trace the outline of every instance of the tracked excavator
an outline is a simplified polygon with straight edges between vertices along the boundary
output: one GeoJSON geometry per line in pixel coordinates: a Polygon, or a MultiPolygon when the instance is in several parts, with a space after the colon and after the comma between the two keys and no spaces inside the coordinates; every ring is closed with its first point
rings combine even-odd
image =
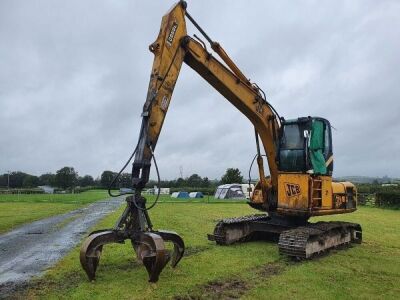
{"type": "Polygon", "coordinates": [[[267,100],[264,91],[244,75],[219,44],[209,37],[188,12],[186,1],[179,1],[162,18],[160,31],[156,41],[149,46],[154,58],[146,100],[143,107],[141,128],[137,145],[132,155],[132,186],[134,193],[126,198],[127,206],[113,228],[92,232],[81,245],[80,262],[90,280],[94,280],[103,246],[110,243],[122,243],[126,240],[130,240],[138,260],[143,263],[148,273],[150,282],[156,282],[162,270],[170,260],[174,268],[184,255],[185,247],[183,240],[176,232],[153,229],[148,212],[154,205],[146,206],[146,199],[140,194],[149,179],[151,163],[153,161],[159,178],[154,152],[171,100],[172,95],[182,64],[186,63],[253,123],[257,151],[256,160],[259,171],[259,178],[248,204],[260,213],[248,216],[220,220],[216,225],[213,233],[208,235],[208,239],[219,245],[225,245],[257,239],[271,239],[277,242],[280,254],[300,259],[307,259],[335,247],[362,242],[362,230],[359,224],[344,222],[326,222],[308,223],[309,217],[349,213],[356,211],[357,195],[355,186],[349,182],[332,182],[333,160],[331,125],[327,119],[316,117],[303,117],[287,120],[281,117],[267,100]],[[202,35],[206,42],[194,34],[194,38],[187,35],[186,20],[190,21],[202,35]],[[265,176],[263,157],[267,159],[270,176],[265,176]],[[165,242],[173,243],[173,250],[168,251],[165,242]],[[208,43],[213,53],[207,47],[208,43]]]}

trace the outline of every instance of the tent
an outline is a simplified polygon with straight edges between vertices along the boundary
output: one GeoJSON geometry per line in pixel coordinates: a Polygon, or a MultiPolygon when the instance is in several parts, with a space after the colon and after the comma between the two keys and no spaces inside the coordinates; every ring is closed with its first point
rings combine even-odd
{"type": "Polygon", "coordinates": [[[242,199],[246,198],[246,197],[243,192],[241,184],[225,184],[218,186],[218,187],[214,196],[217,199],[242,199]]]}
{"type": "Polygon", "coordinates": [[[180,192],[176,192],[172,193],[171,197],[176,198],[189,198],[189,196],[188,192],[182,191],[178,191],[180,192]]]}
{"type": "Polygon", "coordinates": [[[202,198],[204,197],[203,193],[199,192],[191,192],[190,194],[189,192],[189,197],[192,198],[202,198]]]}

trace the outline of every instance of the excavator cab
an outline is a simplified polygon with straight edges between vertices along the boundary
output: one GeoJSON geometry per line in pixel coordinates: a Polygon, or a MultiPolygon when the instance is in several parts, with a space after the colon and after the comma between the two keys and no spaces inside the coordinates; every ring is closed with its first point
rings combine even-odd
{"type": "Polygon", "coordinates": [[[333,162],[332,139],[331,125],[328,120],[318,117],[302,117],[297,119],[283,120],[279,133],[277,154],[278,174],[278,188],[276,209],[279,214],[295,216],[305,220],[312,216],[351,212],[356,209],[356,189],[354,185],[348,182],[332,182],[333,162]]]}
{"type": "Polygon", "coordinates": [[[331,127],[329,121],[325,119],[317,117],[303,117],[298,119],[288,120],[284,120],[280,131],[278,155],[278,161],[279,171],[284,172],[306,173],[324,175],[332,175],[333,168],[332,155],[333,155],[332,148],[331,127]]]}

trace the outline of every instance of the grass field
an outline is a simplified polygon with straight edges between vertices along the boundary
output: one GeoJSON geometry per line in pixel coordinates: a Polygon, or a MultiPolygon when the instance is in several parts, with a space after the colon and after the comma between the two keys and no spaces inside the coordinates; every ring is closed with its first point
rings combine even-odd
{"type": "MultiPolygon", "coordinates": [[[[231,299],[239,296],[248,299],[346,299],[357,298],[400,299],[400,212],[373,208],[361,208],[353,214],[325,217],[324,220],[343,220],[361,223],[363,227],[363,243],[348,249],[332,251],[329,256],[324,256],[312,261],[294,262],[279,256],[276,244],[266,242],[253,242],[225,247],[218,246],[206,240],[206,234],[212,232],[216,220],[220,218],[255,213],[245,204],[161,203],[150,213],[155,227],[177,231],[184,239],[187,247],[186,254],[176,269],[166,267],[160,277],[159,282],[152,284],[148,283],[146,270],[137,263],[130,243],[105,246],[95,282],[89,282],[79,264],[79,248],[74,249],[42,278],[35,281],[21,296],[30,298],[59,299],[153,299],[157,298],[190,299],[231,299]]],[[[104,219],[96,228],[110,228],[123,209],[104,219]]]]}
{"type": "Polygon", "coordinates": [[[85,192],[74,194],[0,194],[0,203],[7,202],[17,202],[40,203],[58,203],[69,204],[73,203],[82,204],[87,204],[95,201],[101,199],[110,198],[106,190],[90,190],[85,192]]]}
{"type": "MultiPolygon", "coordinates": [[[[106,190],[91,190],[78,194],[0,194],[0,234],[13,229],[23,224],[70,211],[89,204],[95,201],[110,198],[106,190]]],[[[168,195],[161,195],[158,202],[179,203],[223,203],[227,201],[216,200],[212,196],[199,199],[178,199],[172,198],[168,195]]],[[[228,200],[232,203],[244,203],[246,200],[228,200]]],[[[150,205],[156,196],[148,195],[150,205]]]]}
{"type": "Polygon", "coordinates": [[[51,216],[64,213],[86,205],[92,202],[109,197],[105,190],[94,190],[76,194],[9,194],[0,194],[0,233],[3,233],[23,224],[51,216]]]}
{"type": "MultiPolygon", "coordinates": [[[[159,198],[158,202],[161,203],[222,203],[228,203],[232,204],[239,203],[245,203],[249,200],[243,199],[217,199],[213,197],[215,196],[206,195],[205,194],[203,198],[174,198],[169,195],[160,195],[159,198]]],[[[155,201],[156,197],[155,195],[144,195],[147,200],[147,206],[149,206],[155,201]]]]}

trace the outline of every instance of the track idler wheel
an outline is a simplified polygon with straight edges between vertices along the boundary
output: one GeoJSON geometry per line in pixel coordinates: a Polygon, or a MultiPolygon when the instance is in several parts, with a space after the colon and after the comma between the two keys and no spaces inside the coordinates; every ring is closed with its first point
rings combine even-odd
{"type": "Polygon", "coordinates": [[[112,230],[104,230],[100,231],[96,231],[90,234],[87,238],[83,243],[80,250],[80,260],[82,267],[91,281],[95,279],[95,275],[97,267],[99,263],[103,245],[111,243],[121,243],[124,241],[117,234],[117,232],[112,230]]]}

